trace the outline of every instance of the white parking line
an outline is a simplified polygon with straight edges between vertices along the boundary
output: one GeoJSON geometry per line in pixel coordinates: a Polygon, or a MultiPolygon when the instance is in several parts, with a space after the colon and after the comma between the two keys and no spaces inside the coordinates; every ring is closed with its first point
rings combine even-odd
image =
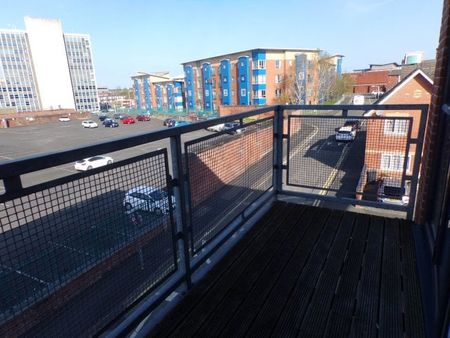
{"type": "Polygon", "coordinates": [[[14,272],[18,274],[26,277],[43,284],[46,285],[50,284],[49,283],[36,277],[30,275],[20,270],[14,269],[8,266],[1,264],[0,266],[5,269],[10,270],[8,271],[14,272]]]}

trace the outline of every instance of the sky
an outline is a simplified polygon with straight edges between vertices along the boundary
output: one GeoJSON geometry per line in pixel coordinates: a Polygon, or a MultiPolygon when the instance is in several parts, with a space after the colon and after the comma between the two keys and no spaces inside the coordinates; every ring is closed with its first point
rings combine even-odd
{"type": "Polygon", "coordinates": [[[366,68],[371,64],[380,64],[392,62],[400,63],[406,52],[424,50],[426,59],[435,58],[441,20],[443,0],[221,0],[69,0],[25,0],[17,1],[1,0],[0,28],[25,29],[23,17],[28,16],[61,19],[64,33],[85,33],[91,36],[93,56],[98,86],[105,86],[112,88],[132,86],[130,76],[139,71],[153,72],[169,70],[174,77],[184,73],[180,63],[254,48],[319,48],[331,54],[344,54],[343,71],[366,68]]]}

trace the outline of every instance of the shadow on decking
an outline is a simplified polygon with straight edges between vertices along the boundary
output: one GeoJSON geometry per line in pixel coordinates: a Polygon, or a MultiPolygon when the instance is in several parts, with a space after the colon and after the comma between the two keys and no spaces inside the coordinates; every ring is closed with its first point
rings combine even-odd
{"type": "Polygon", "coordinates": [[[423,315],[412,233],[412,224],[406,221],[286,203],[277,202],[263,218],[201,282],[193,288],[181,302],[151,333],[155,336],[221,336],[225,337],[244,336],[331,336],[380,337],[393,336],[424,337],[423,315]]]}

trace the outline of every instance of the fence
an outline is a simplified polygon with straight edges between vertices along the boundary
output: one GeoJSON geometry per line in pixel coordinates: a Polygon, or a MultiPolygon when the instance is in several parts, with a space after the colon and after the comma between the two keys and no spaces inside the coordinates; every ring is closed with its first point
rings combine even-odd
{"type": "Polygon", "coordinates": [[[125,311],[132,312],[111,334],[122,334],[135,325],[140,316],[152,310],[177,287],[184,283],[189,287],[192,275],[222,244],[238,227],[279,193],[306,197],[312,200],[323,200],[406,211],[412,217],[427,107],[422,105],[376,106],[382,116],[370,113],[371,106],[327,106],[277,106],[263,108],[244,113],[66,151],[0,164],[0,175],[6,191],[0,196],[0,333],[5,336],[17,335],[34,336],[87,336],[97,334],[125,311]],[[102,153],[124,149],[164,139],[169,141],[165,148],[95,169],[27,187],[22,186],[21,176],[102,153]],[[190,132],[230,121],[240,121],[221,132],[190,137],[190,132]],[[130,308],[147,295],[153,296],[151,304],[130,308]],[[390,116],[388,110],[404,112],[403,116],[390,116]],[[301,114],[312,110],[317,112],[313,115],[301,114]]]}

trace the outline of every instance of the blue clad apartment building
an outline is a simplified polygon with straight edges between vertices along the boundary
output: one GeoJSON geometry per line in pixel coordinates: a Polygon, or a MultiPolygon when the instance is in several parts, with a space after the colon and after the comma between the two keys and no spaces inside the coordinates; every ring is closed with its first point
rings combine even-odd
{"type": "MultiPolygon", "coordinates": [[[[311,104],[318,103],[318,62],[320,53],[320,49],[267,48],[257,48],[182,63],[185,75],[186,106],[189,111],[204,110],[208,111],[212,110],[216,111],[220,105],[268,105],[278,103],[294,102],[293,83],[297,82],[302,87],[300,99],[296,99],[296,103],[311,104]]],[[[327,61],[339,75],[342,71],[342,55],[335,55],[327,58],[327,61]]]]}
{"type": "Polygon", "coordinates": [[[184,81],[183,77],[178,77],[174,78],[170,76],[168,72],[149,73],[143,72],[138,72],[137,74],[131,77],[132,78],[137,109],[149,112],[152,111],[181,111],[186,108],[184,102],[184,81]]]}

